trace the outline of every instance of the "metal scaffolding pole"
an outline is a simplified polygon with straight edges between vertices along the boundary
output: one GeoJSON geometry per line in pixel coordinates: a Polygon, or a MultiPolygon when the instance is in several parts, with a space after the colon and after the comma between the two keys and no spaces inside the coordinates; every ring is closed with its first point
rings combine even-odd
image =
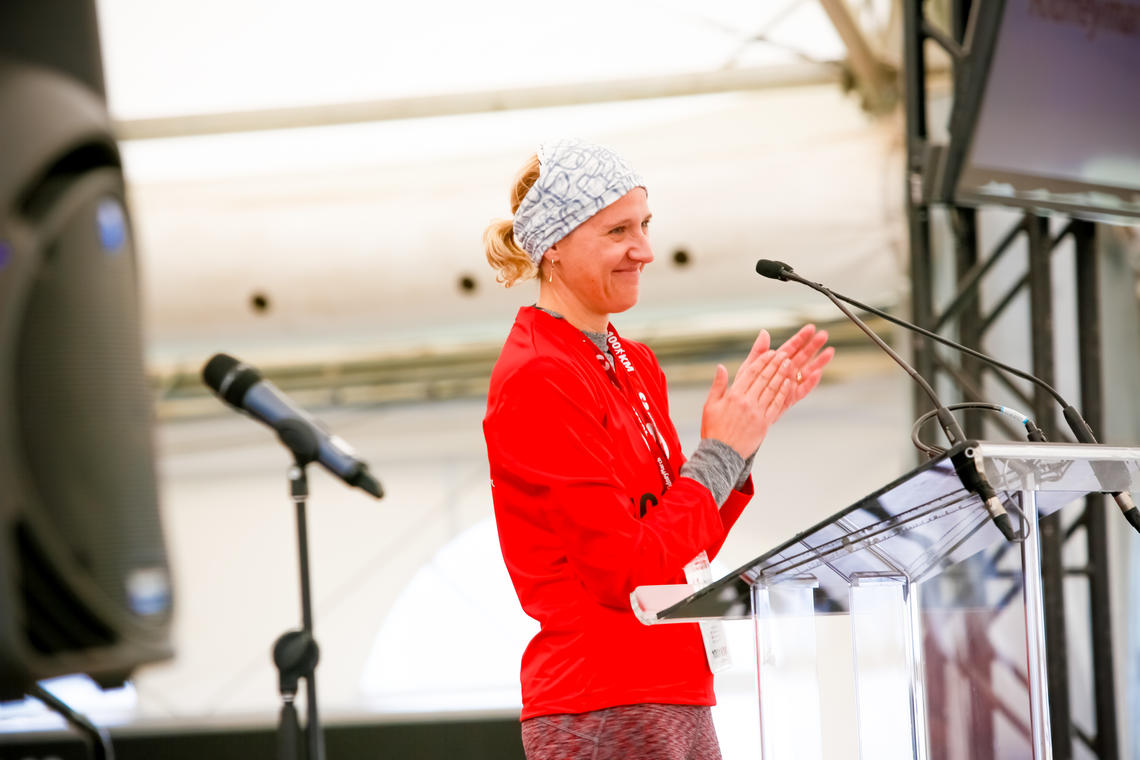
{"type": "MultiPolygon", "coordinates": [[[[1072,734],[1068,682],[1067,635],[1065,624],[1064,586],[1065,574],[1062,557],[1064,531],[1061,523],[1062,511],[1040,521],[1040,546],[1044,616],[1047,651],[1047,670],[1053,753],[1054,760],[1068,760],[1071,756],[1072,734]]],[[[1051,270],[1052,247],[1047,218],[1028,214],[1024,220],[1027,232],[1028,252],[1030,335],[1032,358],[1032,373],[1050,385],[1055,385],[1053,338],[1053,294],[1051,270]]],[[[1053,399],[1040,388],[1034,388],[1033,413],[1049,440],[1058,440],[1059,432],[1053,399]]]]}
{"type": "MultiPolygon", "coordinates": [[[[953,146],[931,146],[928,141],[926,117],[926,64],[923,46],[931,38],[960,62],[970,55],[965,34],[971,5],[967,0],[953,2],[949,32],[937,29],[924,17],[924,0],[903,0],[907,165],[907,210],[910,238],[913,319],[921,326],[944,332],[956,329],[959,341],[981,350],[984,337],[1003,313],[1024,309],[1029,322],[1032,372],[1052,385],[1055,378],[1053,253],[1060,237],[1071,237],[1075,248],[1076,350],[1079,359],[1081,407],[1094,431],[1101,432],[1104,423],[1103,386],[1095,224],[1072,220],[1058,239],[1051,238],[1048,219],[1027,212],[986,256],[979,256],[979,212],[947,204],[955,261],[956,288],[941,314],[934,299],[937,271],[932,258],[931,207],[937,201],[947,203],[937,158],[943,149],[957,156],[962,151],[961,136],[953,146]],[[982,294],[998,260],[1017,243],[1028,254],[1024,275],[983,307],[982,294]]],[[[1099,496],[1088,499],[1083,512],[1067,531],[1060,519],[1073,515],[1071,509],[1041,521],[1041,543],[1052,755],[1057,760],[1074,757],[1074,742],[1079,740],[1101,760],[1119,760],[1107,557],[1108,545],[1104,498],[1099,496]],[[1092,708],[1096,725],[1091,731],[1074,725],[1068,663],[1070,643],[1066,623],[1065,580],[1070,584],[1087,582],[1092,708]],[[1085,567],[1064,567],[1064,547],[1083,539],[1087,558],[1085,567]]],[[[944,377],[968,399],[984,391],[983,368],[967,359],[954,363],[937,358],[933,346],[919,341],[914,348],[915,367],[932,383],[944,377]]],[[[1025,399],[1050,440],[1063,440],[1053,399],[1038,389],[1025,399]]],[[[1025,395],[1002,376],[992,377],[1020,398],[1025,395]]],[[[971,437],[983,433],[981,422],[965,420],[971,437]]],[[[915,394],[916,415],[928,409],[928,399],[915,394]]],[[[960,82],[954,82],[957,95],[976,99],[980,93],[963,93],[960,82]]],[[[930,700],[943,699],[931,691],[930,700]]],[[[1069,617],[1076,615],[1070,602],[1069,617]]]]}
{"type": "MultiPolygon", "coordinates": [[[[1085,531],[1087,566],[1079,576],[1087,578],[1089,586],[1090,639],[1092,643],[1093,695],[1095,702],[1095,729],[1091,737],[1077,727],[1076,735],[1102,760],[1116,760],[1119,756],[1112,639],[1110,583],[1109,579],[1106,499],[1102,494],[1087,496],[1082,521],[1085,531]]],[[[1079,343],[1080,389],[1081,405],[1086,420],[1099,437],[1104,433],[1105,411],[1103,396],[1103,367],[1099,305],[1099,265],[1096,248],[1095,225],[1081,220],[1070,227],[1075,249],[1075,281],[1077,297],[1077,332],[1079,343]]]]}

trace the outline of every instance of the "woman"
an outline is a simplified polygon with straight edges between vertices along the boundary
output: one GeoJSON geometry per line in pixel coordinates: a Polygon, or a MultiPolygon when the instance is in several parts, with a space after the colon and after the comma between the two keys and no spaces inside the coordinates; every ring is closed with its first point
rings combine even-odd
{"type": "Polygon", "coordinates": [[[751,461],[772,422],[816,385],[833,350],[821,351],[827,334],[809,325],[773,351],[763,330],[730,385],[726,368],[718,365],[702,416],[701,442],[686,461],[668,414],[665,380],[653,354],[644,345],[620,338],[608,318],[636,304],[641,270],[654,259],[648,237],[650,214],[644,181],[612,150],[573,139],[543,145],[521,170],[510,197],[514,219],[493,223],[483,235],[488,259],[507,287],[532,276],[540,279],[537,305],[521,308],[493,373],[484,423],[497,524],[503,556],[524,610],[542,625],[522,660],[522,740],[528,758],[720,758],[709,706],[714,704],[713,680],[697,624],[643,626],[633,615],[628,595],[636,586],[685,582],[685,567],[702,552],[713,558],[752,494],[751,461]]]}

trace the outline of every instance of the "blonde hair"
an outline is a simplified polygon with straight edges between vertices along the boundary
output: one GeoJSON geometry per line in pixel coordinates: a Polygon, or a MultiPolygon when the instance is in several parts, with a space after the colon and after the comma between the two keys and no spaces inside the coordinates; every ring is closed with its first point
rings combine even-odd
{"type": "MultiPolygon", "coordinates": [[[[499,271],[496,280],[510,287],[521,281],[540,276],[539,266],[533,263],[529,255],[515,241],[513,231],[513,219],[499,219],[491,222],[484,232],[483,237],[486,258],[491,267],[499,271]]],[[[537,154],[533,154],[524,164],[516,176],[510,194],[510,205],[512,214],[517,211],[524,197],[539,177],[540,166],[537,154]]]]}

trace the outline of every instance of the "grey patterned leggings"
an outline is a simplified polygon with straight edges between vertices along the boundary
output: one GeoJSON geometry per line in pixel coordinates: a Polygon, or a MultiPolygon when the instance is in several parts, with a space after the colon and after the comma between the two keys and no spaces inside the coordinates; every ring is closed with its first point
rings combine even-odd
{"type": "Polygon", "coordinates": [[[586,713],[540,716],[522,722],[522,739],[527,760],[722,760],[709,706],[640,704],[614,707],[586,713]]]}

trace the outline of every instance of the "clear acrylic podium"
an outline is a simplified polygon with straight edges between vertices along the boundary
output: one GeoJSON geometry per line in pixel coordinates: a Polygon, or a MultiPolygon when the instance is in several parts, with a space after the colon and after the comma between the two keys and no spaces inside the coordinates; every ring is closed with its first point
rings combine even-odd
{"type": "Polygon", "coordinates": [[[977,760],[1051,757],[1037,521],[1090,492],[1136,491],[1140,485],[1140,448],[1066,444],[968,442],[929,462],[698,591],[687,585],[639,587],[631,596],[635,612],[645,624],[748,618],[755,619],[762,760],[874,759],[977,760]],[[961,485],[960,469],[981,468],[1004,502],[1021,541],[1007,542],[992,523],[980,500],[961,485]]]}

